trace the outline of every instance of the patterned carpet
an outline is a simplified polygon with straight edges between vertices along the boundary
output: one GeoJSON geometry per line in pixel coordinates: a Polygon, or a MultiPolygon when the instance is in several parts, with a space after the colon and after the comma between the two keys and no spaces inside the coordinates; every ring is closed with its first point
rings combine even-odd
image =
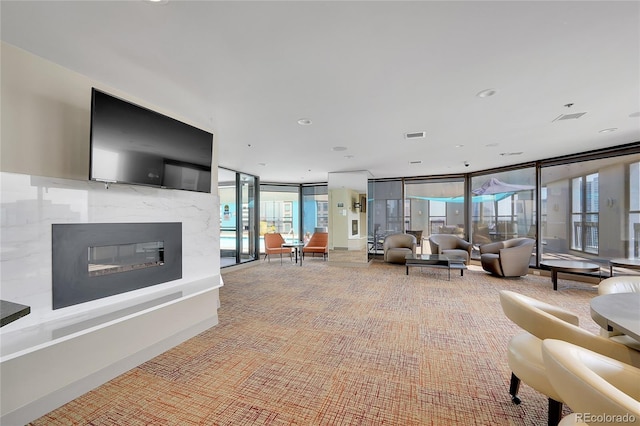
{"type": "Polygon", "coordinates": [[[520,393],[522,405],[512,405],[507,391],[510,372],[506,360],[507,339],[520,330],[502,314],[497,291],[511,289],[564,307],[578,313],[583,327],[595,333],[599,329],[589,315],[589,300],[598,293],[590,284],[559,280],[559,291],[553,292],[549,277],[529,276],[517,279],[494,279],[473,264],[463,277],[455,273],[448,282],[446,270],[412,268],[408,277],[403,266],[374,262],[367,268],[336,267],[318,258],[305,261],[302,268],[288,262],[260,262],[259,266],[227,273],[221,293],[220,324],[31,423],[35,425],[435,425],[464,424],[489,425],[546,425],[547,399],[523,384],[520,393]]]}

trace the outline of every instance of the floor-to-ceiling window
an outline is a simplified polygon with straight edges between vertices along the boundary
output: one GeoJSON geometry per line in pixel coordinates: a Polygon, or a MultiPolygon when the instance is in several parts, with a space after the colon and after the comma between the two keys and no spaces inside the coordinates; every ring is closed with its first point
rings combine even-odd
{"type": "MultiPolygon", "coordinates": [[[[265,233],[280,233],[286,241],[298,240],[300,236],[299,222],[300,216],[300,185],[286,185],[264,184],[260,186],[260,234],[261,238],[265,233]]],[[[264,246],[261,242],[261,251],[264,251],[264,246]]]]}
{"type": "Polygon", "coordinates": [[[606,259],[633,257],[637,257],[638,232],[640,232],[640,154],[628,154],[614,157],[610,156],[556,164],[543,164],[541,168],[542,228],[541,244],[544,258],[584,258],[606,264],[606,259]]]}
{"type": "MultiPolygon", "coordinates": [[[[405,179],[405,213],[407,225],[406,229],[418,237],[427,237],[433,234],[453,234],[465,238],[465,212],[464,177],[454,177],[443,179],[405,179]]],[[[418,240],[422,252],[426,252],[428,247],[423,247],[418,240]]]]}
{"type": "Polygon", "coordinates": [[[257,259],[258,254],[255,235],[255,202],[257,177],[222,168],[218,168],[218,193],[220,200],[220,255],[222,267],[229,266],[257,259]]]}
{"type": "Polygon", "coordinates": [[[242,237],[238,242],[238,251],[240,258],[240,262],[244,262],[256,259],[258,253],[256,249],[256,214],[255,210],[256,186],[256,177],[246,174],[240,174],[239,197],[241,201],[242,211],[240,218],[240,224],[242,237]]]}
{"type": "Polygon", "coordinates": [[[404,232],[403,187],[403,182],[401,178],[396,180],[376,181],[369,181],[368,186],[367,216],[369,248],[371,253],[382,253],[382,242],[385,236],[394,233],[404,232]]]}
{"type": "Polygon", "coordinates": [[[489,242],[506,240],[511,238],[520,237],[536,238],[536,217],[537,213],[536,192],[536,170],[534,165],[513,170],[501,171],[489,174],[476,175],[471,178],[471,219],[472,227],[471,231],[473,243],[477,245],[489,242]]]}
{"type": "Polygon", "coordinates": [[[302,229],[303,241],[307,242],[313,233],[317,231],[324,232],[328,232],[329,211],[328,206],[328,185],[310,185],[302,187],[302,229]]]}
{"type": "Polygon", "coordinates": [[[220,200],[220,248],[221,266],[228,266],[236,263],[236,259],[237,251],[236,247],[237,235],[237,214],[236,191],[236,172],[219,167],[218,172],[218,192],[220,200]]]}

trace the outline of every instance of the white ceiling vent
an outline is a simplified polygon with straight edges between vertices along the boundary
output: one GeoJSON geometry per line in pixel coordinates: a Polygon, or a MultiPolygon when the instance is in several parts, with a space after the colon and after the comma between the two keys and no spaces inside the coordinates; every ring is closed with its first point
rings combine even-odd
{"type": "Polygon", "coordinates": [[[423,132],[417,132],[405,133],[405,138],[408,139],[425,138],[426,136],[426,132],[422,131],[423,132]]]}
{"type": "Polygon", "coordinates": [[[581,117],[587,113],[585,112],[579,112],[581,113],[563,114],[562,114],[553,120],[554,121],[566,120],[577,119],[581,117]]]}

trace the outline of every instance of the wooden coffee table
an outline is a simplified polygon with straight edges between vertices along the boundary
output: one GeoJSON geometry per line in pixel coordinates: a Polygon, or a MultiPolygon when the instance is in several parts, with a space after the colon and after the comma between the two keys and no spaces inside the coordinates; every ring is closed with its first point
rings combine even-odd
{"type": "Polygon", "coordinates": [[[557,276],[558,272],[567,273],[578,273],[599,272],[599,278],[601,279],[600,265],[593,263],[584,261],[564,260],[546,260],[540,262],[540,265],[547,267],[551,270],[551,275],[553,286],[553,290],[557,292],[557,276]]]}
{"type": "Polygon", "coordinates": [[[610,272],[610,277],[613,277],[613,267],[619,267],[629,269],[640,270],[640,258],[617,258],[609,260],[610,272]]]}
{"type": "Polygon", "coordinates": [[[409,275],[409,267],[424,267],[448,269],[448,279],[451,280],[451,269],[459,269],[462,277],[466,268],[467,270],[464,259],[459,257],[433,254],[419,255],[407,254],[405,258],[406,271],[406,275],[409,275]]]}

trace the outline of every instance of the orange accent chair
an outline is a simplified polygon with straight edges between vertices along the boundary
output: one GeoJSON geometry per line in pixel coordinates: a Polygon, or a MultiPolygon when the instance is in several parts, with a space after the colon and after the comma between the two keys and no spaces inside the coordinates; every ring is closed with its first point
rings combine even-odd
{"type": "Polygon", "coordinates": [[[282,261],[282,253],[287,254],[291,257],[293,248],[289,247],[284,248],[281,246],[285,241],[280,233],[264,233],[265,255],[265,261],[268,257],[270,263],[270,254],[279,254],[282,261]]]}
{"type": "Polygon", "coordinates": [[[303,258],[306,253],[312,253],[313,257],[316,253],[320,253],[323,255],[323,259],[326,260],[328,255],[328,232],[315,232],[311,237],[308,243],[303,247],[302,252],[303,258]]]}

